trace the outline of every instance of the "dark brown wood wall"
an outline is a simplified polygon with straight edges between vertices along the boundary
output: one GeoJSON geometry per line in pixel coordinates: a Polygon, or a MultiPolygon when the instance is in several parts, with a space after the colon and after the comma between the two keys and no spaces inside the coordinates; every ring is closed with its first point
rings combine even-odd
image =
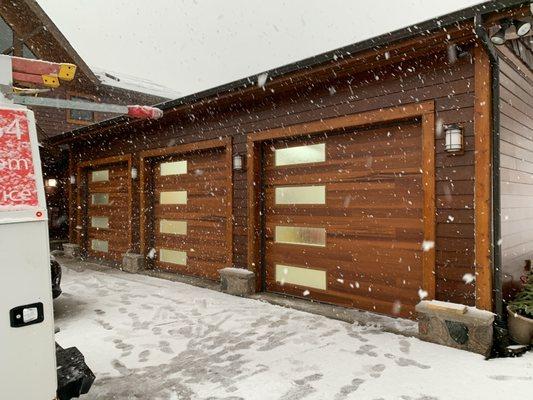
{"type": "MultiPolygon", "coordinates": [[[[460,123],[465,129],[465,153],[460,155],[450,156],[444,151],[444,138],[440,130],[436,142],[436,193],[437,209],[436,274],[438,299],[469,304],[474,304],[474,285],[462,282],[464,273],[474,274],[474,142],[473,138],[474,70],[471,60],[467,57],[449,66],[443,53],[393,65],[376,72],[355,73],[345,78],[329,78],[309,83],[304,87],[287,87],[271,91],[268,85],[251,99],[249,94],[246,99],[221,106],[211,104],[206,106],[197,105],[166,119],[157,129],[138,131],[126,128],[123,132],[76,142],[73,157],[84,160],[131,153],[134,166],[140,150],[233,136],[233,153],[246,154],[246,133],[308,121],[434,99],[438,126],[449,123],[460,123]]],[[[246,267],[247,247],[246,172],[234,173],[234,264],[239,267],[246,267]]],[[[134,212],[133,229],[134,243],[138,241],[138,213],[134,212]]],[[[134,197],[134,211],[138,204],[138,199],[134,197]]]]}
{"type": "MultiPolygon", "coordinates": [[[[115,93],[115,89],[106,86],[82,85],[74,81],[75,82],[66,83],[51,92],[48,97],[67,99],[69,94],[90,97],[86,100],[101,103],[108,103],[128,105],[131,104],[146,104],[150,105],[161,101],[161,98],[140,93],[128,91],[120,91],[120,94],[115,93]]],[[[43,140],[88,124],[83,122],[77,123],[72,123],[67,120],[67,110],[48,107],[29,107],[34,111],[38,127],[39,140],[43,140]]],[[[117,114],[94,112],[95,122],[97,122],[114,117],[117,114]]]]}
{"type": "Polygon", "coordinates": [[[514,295],[514,290],[518,287],[520,275],[524,272],[525,261],[533,259],[533,80],[527,78],[518,72],[515,65],[505,60],[505,58],[500,58],[500,126],[501,138],[500,142],[501,178],[501,210],[502,240],[501,245],[504,276],[504,295],[506,299],[514,295]]]}

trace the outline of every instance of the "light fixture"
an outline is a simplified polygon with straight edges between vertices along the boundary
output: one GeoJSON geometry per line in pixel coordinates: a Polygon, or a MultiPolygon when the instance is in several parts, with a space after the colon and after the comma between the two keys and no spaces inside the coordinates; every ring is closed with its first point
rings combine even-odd
{"type": "Polygon", "coordinates": [[[133,180],[137,179],[138,175],[138,171],[136,167],[132,167],[131,170],[131,177],[133,180]]]}
{"type": "Polygon", "coordinates": [[[447,46],[447,51],[448,63],[450,64],[454,64],[457,60],[458,56],[457,52],[457,48],[455,44],[451,44],[447,46]]]}
{"type": "Polygon", "coordinates": [[[507,29],[510,27],[511,23],[509,20],[505,19],[505,20],[500,21],[500,29],[494,34],[490,37],[491,42],[496,45],[502,45],[505,43],[506,39],[505,37],[507,29]]]}
{"type": "Polygon", "coordinates": [[[520,37],[522,37],[529,33],[531,29],[531,22],[527,21],[513,20],[513,26],[514,24],[516,30],[516,34],[520,37]]]}
{"type": "Polygon", "coordinates": [[[238,154],[235,154],[233,157],[233,169],[236,170],[242,170],[243,168],[243,159],[242,155],[238,154]]]}
{"type": "Polygon", "coordinates": [[[70,175],[70,183],[74,185],[76,182],[76,176],[74,175],[70,175]]]}
{"type": "Polygon", "coordinates": [[[447,152],[454,153],[461,152],[463,149],[463,129],[457,124],[444,125],[445,131],[445,148],[447,152]]]}
{"type": "Polygon", "coordinates": [[[51,178],[50,178],[46,180],[46,186],[49,187],[57,187],[57,179],[51,178]]]}

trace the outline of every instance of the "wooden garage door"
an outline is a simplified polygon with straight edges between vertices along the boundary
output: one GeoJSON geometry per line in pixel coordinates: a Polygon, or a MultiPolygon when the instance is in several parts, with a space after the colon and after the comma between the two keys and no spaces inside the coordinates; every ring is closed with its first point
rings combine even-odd
{"type": "Polygon", "coordinates": [[[150,218],[151,224],[148,254],[152,258],[156,268],[217,280],[219,279],[218,270],[230,265],[231,239],[228,235],[229,213],[231,186],[231,170],[228,164],[225,148],[217,148],[197,152],[193,152],[161,158],[152,161],[150,171],[152,178],[152,198],[153,212],[150,218]]]}
{"type": "Polygon", "coordinates": [[[356,307],[388,314],[408,315],[419,300],[418,290],[422,287],[423,197],[422,178],[422,130],[419,122],[411,122],[360,130],[339,134],[320,134],[304,140],[265,142],[263,146],[264,162],[265,219],[264,260],[267,290],[356,307]]]}
{"type": "Polygon", "coordinates": [[[98,258],[121,263],[124,253],[128,251],[130,246],[130,199],[129,190],[131,178],[129,174],[127,161],[114,164],[104,165],[87,169],[87,187],[86,196],[87,213],[85,221],[87,236],[85,247],[89,257],[98,258]]]}

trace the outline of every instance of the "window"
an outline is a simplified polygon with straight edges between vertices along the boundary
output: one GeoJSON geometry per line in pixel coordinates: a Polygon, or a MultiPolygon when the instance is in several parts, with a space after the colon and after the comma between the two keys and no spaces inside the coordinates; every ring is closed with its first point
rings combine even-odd
{"type": "MultiPolygon", "coordinates": [[[[5,21],[4,19],[0,17],[0,53],[2,53],[6,50],[13,47],[13,42],[14,38],[12,29],[10,27],[5,21]]],[[[13,52],[12,51],[7,54],[12,56],[13,52]]]]}
{"type": "Polygon", "coordinates": [[[304,186],[282,187],[275,187],[275,203],[278,205],[313,204],[325,204],[325,199],[326,197],[324,185],[319,185],[315,186],[304,186]]]}
{"type": "Polygon", "coordinates": [[[94,182],[102,182],[109,181],[109,170],[100,170],[96,171],[93,171],[91,174],[91,181],[94,182]]]}
{"type": "Polygon", "coordinates": [[[187,162],[185,159],[184,161],[180,161],[168,162],[161,163],[161,176],[175,175],[186,174],[187,172],[187,162]]]}
{"type": "Polygon", "coordinates": [[[164,234],[185,235],[187,234],[187,221],[170,220],[162,219],[160,222],[160,233],[164,234]]]}
{"type": "Polygon", "coordinates": [[[37,59],[37,56],[33,52],[21,39],[16,37],[12,29],[2,17],[0,17],[0,54],[3,54],[7,49],[12,49],[5,54],[10,55],[14,55],[21,56],[25,58],[33,59],[37,59]],[[20,48],[20,44],[22,44],[22,54],[20,54],[20,48]],[[17,53],[16,55],[14,48],[17,48],[17,53]]]}
{"type": "MultiPolygon", "coordinates": [[[[79,110],[67,109],[67,122],[75,124],[81,124],[86,125],[95,122],[95,116],[93,111],[79,110]]],[[[68,94],[67,97],[69,100],[78,101],[92,102],[95,100],[91,96],[75,95],[68,94]]]]}
{"type": "Polygon", "coordinates": [[[24,44],[23,43],[22,51],[22,55],[24,58],[33,59],[37,59],[36,55],[31,51],[29,47],[24,44]]]}
{"type": "Polygon", "coordinates": [[[170,191],[166,192],[161,192],[160,195],[160,204],[187,204],[187,191],[170,191]]]}
{"type": "Polygon", "coordinates": [[[179,265],[184,265],[184,267],[187,263],[187,253],[183,251],[179,251],[166,249],[161,249],[160,252],[160,261],[179,265]]]}
{"type": "Polygon", "coordinates": [[[285,283],[314,288],[322,290],[326,290],[327,286],[326,281],[326,271],[306,268],[286,265],[276,264],[276,268],[275,272],[276,276],[276,282],[277,282],[283,285],[285,283]]]}
{"type": "Polygon", "coordinates": [[[285,148],[275,149],[275,166],[284,166],[288,165],[312,163],[325,161],[325,143],[308,145],[285,148]]]}
{"type": "Polygon", "coordinates": [[[91,216],[91,227],[101,229],[108,229],[109,227],[109,218],[107,217],[97,217],[93,216],[92,218],[91,216]]]}
{"type": "Polygon", "coordinates": [[[105,193],[95,193],[91,195],[91,204],[94,205],[108,205],[109,203],[109,194],[105,193]]]}
{"type": "Polygon", "coordinates": [[[106,252],[108,252],[108,241],[96,239],[92,239],[91,244],[91,249],[95,251],[106,252]]]}
{"type": "Polygon", "coordinates": [[[326,243],[326,232],[325,228],[302,227],[280,226],[275,226],[275,242],[278,243],[291,244],[315,246],[325,247],[326,243]]]}

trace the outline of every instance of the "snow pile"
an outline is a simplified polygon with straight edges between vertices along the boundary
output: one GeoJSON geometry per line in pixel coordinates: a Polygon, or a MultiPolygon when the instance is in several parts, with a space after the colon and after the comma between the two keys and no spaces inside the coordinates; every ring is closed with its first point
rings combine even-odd
{"type": "Polygon", "coordinates": [[[98,378],[86,399],[255,399],[303,399],[307,400],[382,399],[507,399],[524,398],[533,391],[533,353],[514,359],[485,360],[478,355],[383,332],[376,327],[354,325],[249,299],[245,299],[187,285],[139,275],[133,275],[110,269],[106,271],[76,270],[64,268],[63,293],[55,304],[57,324],[61,329],[56,338],[63,347],[78,346],[98,378]]]}

